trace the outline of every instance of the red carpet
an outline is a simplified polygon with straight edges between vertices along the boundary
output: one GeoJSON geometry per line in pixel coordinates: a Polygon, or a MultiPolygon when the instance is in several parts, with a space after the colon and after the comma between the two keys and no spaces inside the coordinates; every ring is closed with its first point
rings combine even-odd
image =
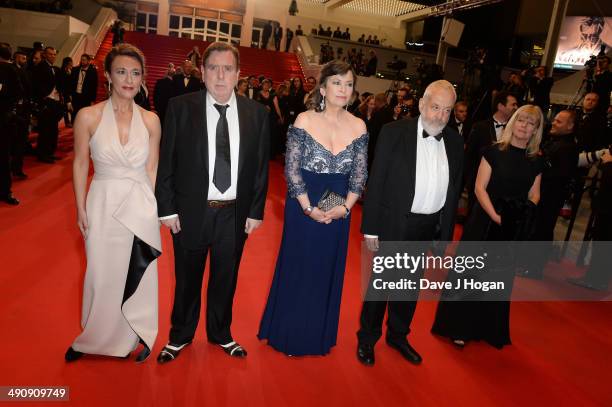
{"type": "MultiPolygon", "coordinates": [[[[68,157],[54,165],[44,165],[28,159],[25,166],[31,179],[13,184],[15,193],[23,202],[16,208],[0,205],[0,245],[3,249],[3,265],[0,277],[0,324],[2,335],[0,358],[0,385],[70,386],[70,405],[191,406],[195,405],[274,406],[350,405],[391,406],[485,405],[500,406],[529,405],[612,406],[609,367],[612,363],[612,328],[610,321],[612,306],[609,302],[591,303],[513,303],[512,316],[513,345],[501,351],[481,343],[471,343],[462,351],[429,333],[436,303],[420,302],[412,327],[411,342],[424,355],[424,364],[417,367],[399,359],[397,354],[381,342],[377,347],[377,365],[372,368],[362,367],[355,358],[356,336],[360,306],[359,281],[359,209],[355,210],[341,312],[338,344],[327,357],[290,358],[276,352],[256,339],[256,333],[268,291],[280,238],[285,187],[280,166],[275,162],[271,168],[271,182],[264,226],[247,241],[235,302],[234,335],[250,352],[246,360],[231,359],[220,350],[206,342],[202,322],[193,345],[186,349],[177,361],[160,367],[154,360],[167,338],[173,289],[172,251],[168,231],[163,231],[165,251],[160,260],[159,336],[152,359],[139,366],[132,360],[88,357],[73,364],[63,362],[63,353],[79,331],[81,287],[85,268],[83,245],[76,226],[71,183],[71,161],[68,157]]],[[[70,139],[67,133],[62,139],[60,151],[70,149],[70,139]]]]}

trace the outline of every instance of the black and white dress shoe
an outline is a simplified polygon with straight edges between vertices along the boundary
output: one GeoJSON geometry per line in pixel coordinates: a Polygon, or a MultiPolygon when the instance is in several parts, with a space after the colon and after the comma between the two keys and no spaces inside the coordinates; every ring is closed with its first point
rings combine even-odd
{"type": "Polygon", "coordinates": [[[173,345],[169,343],[164,347],[160,353],[157,358],[157,363],[163,364],[172,361],[177,358],[183,348],[190,344],[191,342],[181,345],[173,345]]]}
{"type": "Polygon", "coordinates": [[[71,347],[69,347],[65,354],[65,361],[68,362],[72,362],[77,360],[81,358],[84,354],[84,353],[75,350],[71,347]]]}
{"type": "Polygon", "coordinates": [[[391,348],[395,349],[408,361],[414,364],[419,364],[422,362],[422,358],[414,348],[409,344],[407,340],[394,340],[387,338],[386,342],[391,348]]]}
{"type": "Polygon", "coordinates": [[[247,353],[245,349],[235,341],[233,341],[226,344],[219,344],[219,345],[223,350],[225,353],[233,357],[238,357],[243,358],[247,356],[247,353]]]}
{"type": "Polygon", "coordinates": [[[10,205],[14,206],[19,205],[20,201],[11,194],[10,194],[6,196],[0,197],[0,201],[2,201],[10,205]]]}

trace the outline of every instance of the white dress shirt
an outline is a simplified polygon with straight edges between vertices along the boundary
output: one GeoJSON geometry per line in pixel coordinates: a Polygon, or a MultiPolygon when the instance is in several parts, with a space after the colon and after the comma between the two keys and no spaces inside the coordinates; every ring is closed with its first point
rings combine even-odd
{"type": "Polygon", "coordinates": [[[494,127],[496,135],[496,140],[499,141],[501,140],[502,135],[505,128],[505,125],[507,123],[498,122],[497,120],[493,119],[494,123],[494,127]],[[499,126],[500,124],[504,126],[499,126]]]}
{"type": "MultiPolygon", "coordinates": [[[[433,135],[423,139],[423,129],[421,119],[419,116],[417,128],[416,143],[417,150],[416,157],[415,191],[411,209],[411,213],[422,214],[433,214],[442,209],[445,203],[449,181],[449,169],[445,146],[444,139],[437,140],[433,135]]],[[[376,238],[379,236],[365,234],[364,237],[369,238],[376,238]]]]}
{"type": "Polygon", "coordinates": [[[87,69],[82,69],[82,67],[79,71],[79,76],[76,89],[76,93],[81,94],[82,92],[83,83],[87,72],[87,69]]]}
{"type": "Polygon", "coordinates": [[[417,139],[417,144],[415,186],[415,193],[412,205],[411,212],[419,214],[432,214],[437,212],[442,209],[445,203],[449,180],[449,170],[444,141],[443,139],[438,140],[432,136],[425,138],[422,137],[423,129],[420,116],[418,120],[417,139]]]}
{"type": "MultiPolygon", "coordinates": [[[[208,200],[236,200],[237,190],[238,163],[239,155],[240,133],[237,106],[237,100],[233,92],[229,100],[226,104],[230,106],[226,109],[226,117],[228,122],[230,143],[231,181],[230,187],[222,194],[213,183],[214,169],[216,154],[216,129],[220,114],[213,104],[221,104],[216,101],[208,91],[206,97],[206,110],[208,141],[208,200]]],[[[161,220],[169,219],[179,216],[174,214],[158,218],[161,220]]]]}
{"type": "Polygon", "coordinates": [[[209,164],[208,173],[209,177],[208,200],[231,200],[236,199],[238,167],[240,132],[236,98],[234,93],[232,92],[230,99],[226,104],[230,106],[226,109],[226,116],[229,128],[231,171],[231,186],[222,194],[213,183],[213,179],[216,155],[216,129],[220,114],[213,104],[222,104],[215,101],[211,94],[207,91],[206,104],[206,110],[208,137],[208,152],[209,164]]]}
{"type": "MultiPolygon", "coordinates": [[[[60,95],[57,88],[54,86],[51,92],[47,97],[48,98],[52,99],[59,102],[60,100],[60,95]]],[[[57,75],[56,74],[56,73],[53,65],[46,61],[44,62],[50,65],[53,76],[57,75]]]]}

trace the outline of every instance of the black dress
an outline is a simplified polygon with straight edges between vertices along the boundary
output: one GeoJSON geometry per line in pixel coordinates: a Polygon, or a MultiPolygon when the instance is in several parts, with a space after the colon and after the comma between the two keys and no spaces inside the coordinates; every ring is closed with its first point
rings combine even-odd
{"type": "MultiPolygon", "coordinates": [[[[498,261],[492,272],[493,280],[505,283],[503,294],[451,289],[442,292],[432,329],[433,333],[454,339],[469,340],[484,340],[498,348],[511,343],[509,330],[510,298],[514,276],[514,268],[509,266],[507,255],[502,262],[498,261]],[[504,299],[500,301],[494,301],[490,298],[504,299]]],[[[541,158],[529,158],[524,150],[511,145],[505,150],[500,150],[499,145],[493,145],[486,150],[483,157],[491,166],[492,172],[487,188],[491,201],[502,218],[502,227],[493,222],[477,200],[464,228],[462,241],[500,241],[523,240],[527,237],[517,232],[518,226],[510,230],[509,225],[516,224],[514,217],[506,216],[504,210],[513,202],[519,202],[529,209],[528,194],[537,176],[542,172],[541,158]]],[[[459,279],[486,279],[480,271],[460,273],[450,272],[447,278],[455,288],[459,279]]],[[[458,250],[464,252],[473,248],[467,244],[460,245],[458,250]]],[[[532,217],[525,213],[525,220],[532,217]]]]}

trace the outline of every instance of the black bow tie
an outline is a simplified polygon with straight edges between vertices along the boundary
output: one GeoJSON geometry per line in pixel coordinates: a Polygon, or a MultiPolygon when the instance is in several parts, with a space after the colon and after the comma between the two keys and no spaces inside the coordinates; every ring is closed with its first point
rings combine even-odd
{"type": "MultiPolygon", "coordinates": [[[[431,136],[427,131],[423,129],[422,135],[424,139],[431,136]]],[[[433,136],[437,141],[440,141],[442,138],[442,133],[438,133],[440,134],[433,136]]]]}
{"type": "Polygon", "coordinates": [[[501,128],[505,128],[506,127],[506,123],[500,123],[495,121],[494,123],[495,129],[497,129],[501,127],[501,128]]]}

